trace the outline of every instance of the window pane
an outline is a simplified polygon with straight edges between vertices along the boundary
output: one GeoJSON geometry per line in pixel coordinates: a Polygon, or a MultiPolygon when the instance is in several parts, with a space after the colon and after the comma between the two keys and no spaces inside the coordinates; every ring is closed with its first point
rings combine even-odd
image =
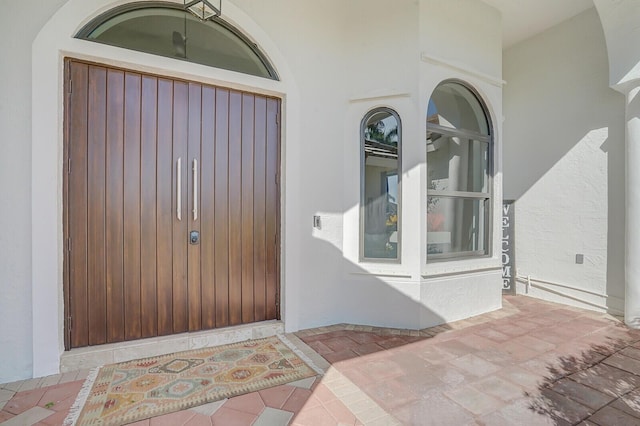
{"type": "Polygon", "coordinates": [[[489,163],[488,158],[489,152],[487,143],[460,137],[452,137],[432,132],[429,132],[427,142],[427,164],[428,172],[427,189],[439,191],[456,191],[489,193],[488,167],[489,163]]]}
{"type": "Polygon", "coordinates": [[[435,255],[458,254],[468,252],[470,254],[487,253],[487,247],[489,208],[489,199],[470,199],[428,196],[427,201],[427,255],[435,255]]]}
{"type": "Polygon", "coordinates": [[[433,93],[428,105],[427,118],[428,123],[435,124],[456,129],[476,132],[485,135],[489,135],[489,126],[482,105],[471,91],[462,85],[457,83],[445,83],[436,88],[433,93]]]}
{"type": "Polygon", "coordinates": [[[85,36],[80,37],[106,44],[167,57],[177,58],[201,64],[268,78],[274,77],[261,57],[240,37],[220,23],[213,21],[201,21],[188,12],[172,8],[152,7],[125,11],[99,24],[85,36]]]}
{"type": "Polygon", "coordinates": [[[398,154],[399,138],[398,120],[389,110],[379,110],[373,112],[366,118],[363,129],[364,169],[363,177],[364,181],[363,190],[363,254],[365,258],[378,258],[397,259],[399,238],[398,233],[399,180],[399,158],[398,154]]]}

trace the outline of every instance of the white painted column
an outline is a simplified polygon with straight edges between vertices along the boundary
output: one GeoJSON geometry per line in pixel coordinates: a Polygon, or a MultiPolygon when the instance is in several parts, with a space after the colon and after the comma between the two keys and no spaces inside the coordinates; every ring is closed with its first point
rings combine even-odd
{"type": "Polygon", "coordinates": [[[626,177],[625,181],[626,189],[626,214],[625,287],[625,323],[632,328],[640,328],[640,83],[636,83],[627,93],[626,122],[626,177]]]}

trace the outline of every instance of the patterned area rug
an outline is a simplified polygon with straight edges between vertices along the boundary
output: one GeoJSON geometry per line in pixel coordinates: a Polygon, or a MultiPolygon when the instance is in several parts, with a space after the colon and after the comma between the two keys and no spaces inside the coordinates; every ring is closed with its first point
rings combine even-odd
{"type": "Polygon", "coordinates": [[[318,374],[308,365],[293,350],[277,336],[216,347],[188,351],[103,366],[98,370],[96,375],[88,379],[83,390],[65,423],[81,425],[121,425],[238,395],[263,389],[313,376],[318,374]]]}

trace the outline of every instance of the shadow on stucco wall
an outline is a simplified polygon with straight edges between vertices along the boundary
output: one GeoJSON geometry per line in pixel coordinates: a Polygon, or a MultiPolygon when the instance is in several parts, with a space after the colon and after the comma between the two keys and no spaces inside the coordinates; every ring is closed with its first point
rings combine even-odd
{"type": "Polygon", "coordinates": [[[601,25],[595,9],[590,9],[569,20],[509,49],[504,52],[504,77],[507,83],[504,89],[504,198],[516,200],[516,267],[519,275],[556,283],[562,286],[539,285],[530,292],[533,296],[590,308],[601,306],[615,314],[621,313],[624,295],[624,97],[609,87],[607,51],[601,25]],[[578,261],[578,254],[584,255],[584,264],[578,261]]]}
{"type": "MultiPolygon", "coordinates": [[[[341,235],[325,235],[321,236],[310,234],[311,244],[305,244],[305,252],[301,257],[319,259],[314,265],[308,264],[305,274],[314,278],[301,286],[301,303],[305,308],[301,315],[301,323],[306,328],[344,323],[414,330],[419,330],[425,322],[432,326],[446,323],[446,319],[421,303],[420,297],[422,285],[420,277],[412,277],[413,268],[406,266],[404,274],[394,277],[388,272],[380,276],[345,257],[343,249],[324,239],[334,237],[334,241],[342,241],[341,235]],[[323,282],[327,285],[317,285],[323,282]],[[318,277],[323,277],[319,282],[318,277]]],[[[331,215],[323,214],[323,230],[332,228],[339,234],[342,227],[329,221],[331,215]]],[[[384,264],[379,264],[379,269],[383,270],[384,264]]],[[[336,222],[341,215],[335,214],[336,222]]]]}

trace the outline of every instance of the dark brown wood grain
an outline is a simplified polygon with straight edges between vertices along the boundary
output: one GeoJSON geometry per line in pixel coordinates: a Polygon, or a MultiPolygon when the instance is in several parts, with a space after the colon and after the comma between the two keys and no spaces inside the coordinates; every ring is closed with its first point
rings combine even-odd
{"type": "Polygon", "coordinates": [[[242,94],[236,91],[231,91],[229,101],[229,168],[228,175],[229,201],[228,205],[229,213],[228,237],[229,241],[228,249],[229,255],[229,325],[237,325],[242,323],[242,94]]]}
{"type": "Polygon", "coordinates": [[[156,203],[157,197],[157,142],[158,90],[157,78],[150,76],[142,76],[141,107],[141,170],[140,219],[141,229],[140,233],[141,243],[140,259],[141,265],[140,275],[141,291],[141,337],[151,337],[157,335],[157,237],[156,233],[157,217],[156,203]]]}
{"type": "Polygon", "coordinates": [[[201,239],[200,245],[201,255],[201,263],[200,267],[201,277],[201,298],[202,328],[209,329],[216,327],[215,278],[215,201],[213,189],[215,185],[215,130],[216,92],[214,88],[204,86],[202,93],[202,135],[201,158],[201,194],[200,205],[201,239]]]}
{"type": "Polygon", "coordinates": [[[107,304],[107,342],[116,342],[125,340],[124,291],[123,285],[124,279],[124,244],[123,199],[124,187],[123,140],[124,124],[123,120],[124,102],[124,72],[117,70],[108,69],[107,74],[106,137],[106,207],[105,211],[106,219],[106,263],[107,267],[106,282],[107,304]]]}
{"type": "Polygon", "coordinates": [[[266,195],[265,200],[265,233],[266,245],[265,298],[266,319],[273,319],[277,317],[277,303],[276,298],[278,291],[278,252],[279,248],[278,239],[278,224],[279,216],[278,211],[279,201],[277,181],[277,177],[279,166],[279,127],[277,121],[277,117],[279,110],[279,103],[274,99],[267,99],[266,157],[265,188],[266,195]]]}
{"type": "Polygon", "coordinates": [[[247,323],[278,318],[280,197],[277,177],[280,165],[280,129],[277,121],[280,105],[279,99],[71,60],[66,68],[68,96],[65,100],[65,153],[69,158],[72,173],[66,174],[63,184],[64,209],[63,214],[64,236],[73,242],[64,259],[65,313],[74,319],[64,338],[66,349],[247,323]],[[177,159],[182,159],[180,200],[178,196],[177,159]],[[194,219],[194,186],[197,177],[198,219],[194,219]],[[199,244],[189,244],[189,232],[200,231],[199,244]],[[177,217],[177,204],[181,205],[181,221],[177,217]],[[198,164],[197,175],[193,173],[194,159],[198,164]]]}
{"type": "Polygon", "coordinates": [[[266,220],[266,161],[267,123],[266,98],[256,97],[255,107],[254,152],[254,235],[254,307],[255,321],[262,321],[267,319],[266,310],[266,253],[267,247],[266,240],[267,236],[265,224],[266,220]]]}
{"type": "Polygon", "coordinates": [[[107,342],[106,291],[106,258],[105,247],[106,243],[105,222],[105,196],[106,170],[105,166],[106,144],[106,68],[89,65],[88,94],[88,131],[87,135],[88,163],[88,170],[87,183],[88,187],[87,210],[88,226],[89,230],[87,250],[88,254],[88,274],[87,281],[89,306],[89,345],[103,344],[107,342]]]}
{"type": "Polygon", "coordinates": [[[215,180],[214,184],[215,212],[214,222],[215,254],[214,258],[216,298],[216,327],[229,326],[229,269],[228,238],[229,232],[228,227],[229,223],[228,204],[228,148],[229,134],[228,119],[229,91],[224,89],[216,89],[215,144],[215,180]]]}
{"type": "MultiPolygon", "coordinates": [[[[201,180],[200,174],[201,164],[200,152],[201,148],[202,118],[202,85],[190,82],[189,86],[188,129],[188,159],[187,163],[188,175],[187,212],[188,232],[200,232],[200,206],[198,206],[198,217],[194,220],[194,187],[198,192],[195,198],[200,202],[201,180]],[[194,164],[197,164],[196,170],[197,174],[194,181],[194,164]],[[196,180],[198,184],[194,185],[196,180]]],[[[201,247],[200,243],[196,244],[188,243],[188,328],[193,331],[202,330],[201,283],[201,273],[200,269],[201,261],[200,253],[201,247]]]]}
{"type": "Polygon", "coordinates": [[[176,166],[173,157],[173,136],[172,132],[173,112],[173,82],[165,79],[158,79],[158,125],[157,136],[158,140],[157,149],[157,187],[156,191],[157,221],[156,231],[157,249],[157,321],[158,335],[173,334],[173,223],[175,219],[175,194],[174,181],[176,166]]]}
{"type": "Polygon", "coordinates": [[[253,230],[254,222],[253,218],[254,210],[254,164],[254,113],[255,97],[251,94],[242,94],[242,176],[241,180],[242,184],[242,319],[244,323],[253,322],[255,317],[254,308],[254,235],[253,230]]]}
{"type": "Polygon", "coordinates": [[[189,211],[187,202],[189,171],[189,164],[187,148],[188,128],[188,84],[180,81],[174,81],[173,114],[173,159],[175,172],[173,181],[174,189],[174,198],[178,193],[177,168],[178,160],[181,159],[181,189],[180,194],[181,220],[177,220],[177,209],[176,198],[174,199],[173,244],[173,332],[178,333],[188,331],[188,309],[187,276],[188,223],[189,211]]]}
{"type": "Polygon", "coordinates": [[[141,75],[128,72],[125,75],[124,135],[124,198],[123,202],[124,234],[124,281],[123,285],[124,297],[125,327],[125,340],[132,340],[141,338],[141,285],[140,281],[141,261],[140,257],[141,243],[140,237],[141,231],[140,217],[141,169],[141,75]]]}
{"type": "Polygon", "coordinates": [[[69,157],[71,164],[69,179],[68,208],[69,222],[69,233],[71,249],[68,253],[69,259],[69,278],[72,284],[70,288],[70,311],[73,322],[72,326],[71,347],[85,346],[89,344],[88,332],[87,245],[87,110],[88,66],[84,64],[72,64],[70,72],[74,87],[71,95],[69,108],[71,112],[69,157]]]}

